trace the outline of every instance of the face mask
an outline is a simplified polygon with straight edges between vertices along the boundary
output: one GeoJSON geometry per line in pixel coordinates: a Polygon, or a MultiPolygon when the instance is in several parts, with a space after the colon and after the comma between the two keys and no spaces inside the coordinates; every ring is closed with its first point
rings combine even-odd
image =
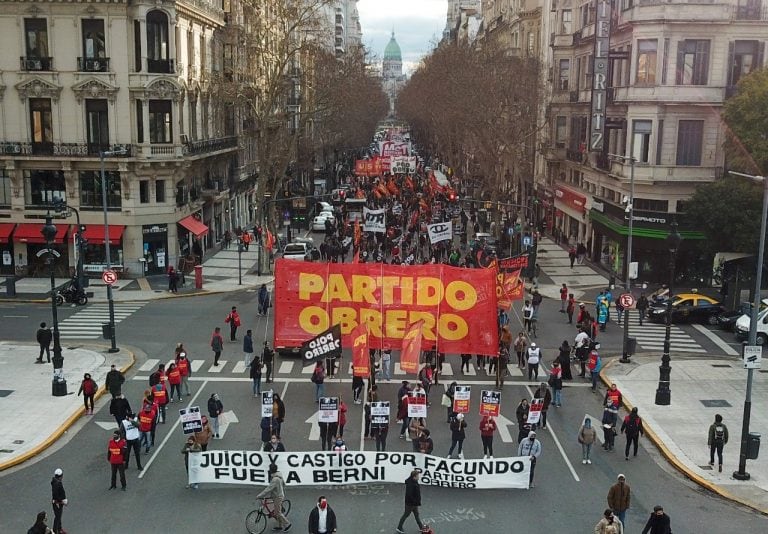
{"type": "Polygon", "coordinates": [[[535,441],[535,437],[532,437],[528,439],[532,442],[535,441]]]}
{"type": "Polygon", "coordinates": [[[327,501],[324,500],[319,503],[319,505],[320,509],[325,510],[327,506],[327,501]]]}

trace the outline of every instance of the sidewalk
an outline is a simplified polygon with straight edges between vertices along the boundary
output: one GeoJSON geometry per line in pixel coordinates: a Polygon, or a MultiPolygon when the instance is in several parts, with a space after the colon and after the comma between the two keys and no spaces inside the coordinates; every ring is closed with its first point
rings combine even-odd
{"type": "MultiPolygon", "coordinates": [[[[738,466],[747,371],[743,369],[741,361],[733,358],[693,358],[677,359],[672,355],[672,371],[671,380],[672,402],[670,406],[655,406],[654,401],[659,375],[660,355],[636,355],[628,365],[614,360],[604,367],[601,376],[605,384],[616,383],[627,408],[636,407],[644,421],[646,435],[676,469],[701,486],[726,498],[768,514],[768,464],[764,445],[758,460],[748,460],[746,470],[751,476],[750,481],[736,481],[732,475],[738,466]],[[724,450],[723,473],[709,466],[708,430],[716,413],[721,414],[729,432],[729,441],[724,450]]],[[[768,413],[764,408],[768,403],[768,381],[763,370],[754,373],[750,430],[768,437],[768,413]]],[[[619,442],[622,448],[625,440],[619,438],[619,442]]]]}
{"type": "Polygon", "coordinates": [[[537,260],[542,272],[546,274],[552,284],[538,284],[539,292],[545,297],[557,300],[561,299],[559,291],[563,283],[567,285],[569,292],[573,293],[577,301],[582,299],[587,290],[604,289],[608,286],[609,280],[586,263],[581,265],[575,264],[571,269],[568,251],[547,237],[542,237],[539,242],[537,260]]]}
{"type": "MultiPolygon", "coordinates": [[[[186,286],[180,287],[178,294],[171,294],[168,290],[167,275],[157,275],[136,279],[120,279],[113,287],[113,301],[120,302],[145,301],[186,296],[211,294],[229,292],[256,287],[273,282],[274,275],[270,273],[256,274],[258,253],[255,248],[241,254],[241,269],[238,268],[238,255],[236,247],[218,251],[203,263],[203,289],[194,288],[194,274],[186,275],[186,286]],[[239,284],[239,272],[242,272],[242,285],[239,284]]],[[[16,297],[6,297],[5,292],[5,279],[0,279],[0,302],[49,301],[50,289],[50,278],[23,278],[16,280],[16,297]]],[[[107,287],[100,278],[90,279],[86,291],[93,294],[88,302],[107,302],[107,287]]],[[[56,278],[55,283],[58,288],[70,280],[56,278]]]]}
{"type": "Polygon", "coordinates": [[[67,380],[67,396],[52,397],[52,364],[33,364],[39,353],[38,346],[0,342],[0,427],[4,429],[0,436],[0,472],[21,463],[39,454],[54,443],[84,414],[83,397],[77,394],[84,373],[89,373],[99,386],[96,400],[105,393],[104,388],[105,378],[112,363],[124,373],[134,364],[134,355],[126,349],[114,354],[108,354],[106,346],[84,346],[73,349],[63,347],[64,375],[67,380]]]}

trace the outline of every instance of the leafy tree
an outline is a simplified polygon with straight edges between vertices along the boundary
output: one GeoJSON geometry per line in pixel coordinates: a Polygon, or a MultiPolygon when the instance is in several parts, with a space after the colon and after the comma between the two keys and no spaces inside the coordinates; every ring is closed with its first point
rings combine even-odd
{"type": "Polygon", "coordinates": [[[760,69],[741,79],[738,84],[736,95],[726,101],[723,113],[723,119],[727,126],[726,148],[729,164],[732,168],[753,174],[766,175],[768,171],[768,69],[760,69]]]}
{"type": "Polygon", "coordinates": [[[686,202],[685,212],[696,226],[703,231],[707,238],[704,245],[709,252],[735,252],[752,253],[756,252],[759,239],[760,221],[762,206],[762,186],[747,179],[736,177],[726,177],[720,180],[700,186],[690,200],[686,202]]]}

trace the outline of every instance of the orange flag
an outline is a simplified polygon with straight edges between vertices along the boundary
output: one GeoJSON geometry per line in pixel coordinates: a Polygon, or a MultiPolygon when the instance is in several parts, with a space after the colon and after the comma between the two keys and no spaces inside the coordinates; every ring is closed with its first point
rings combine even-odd
{"type": "Polygon", "coordinates": [[[362,230],[360,224],[360,219],[356,219],[355,221],[354,234],[354,244],[359,247],[362,235],[362,230]]]}
{"type": "Polygon", "coordinates": [[[353,376],[366,377],[370,376],[370,360],[368,344],[368,332],[367,327],[364,323],[357,326],[352,332],[352,338],[353,342],[352,351],[353,376]]]}
{"type": "Polygon", "coordinates": [[[421,352],[422,338],[422,329],[424,320],[412,324],[406,332],[403,341],[400,359],[401,368],[404,372],[409,373],[418,374],[419,358],[421,352]]]}
{"type": "Polygon", "coordinates": [[[271,252],[274,247],[275,240],[273,235],[267,228],[267,233],[265,245],[267,250],[271,252]]]}

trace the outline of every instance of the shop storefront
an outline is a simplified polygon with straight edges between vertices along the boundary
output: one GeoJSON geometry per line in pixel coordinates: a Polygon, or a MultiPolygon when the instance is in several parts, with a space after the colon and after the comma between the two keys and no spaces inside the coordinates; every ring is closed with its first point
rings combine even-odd
{"type": "Polygon", "coordinates": [[[165,273],[167,269],[168,257],[168,229],[166,224],[142,225],[143,253],[143,263],[145,274],[156,274],[165,273]]]}
{"type": "Polygon", "coordinates": [[[204,251],[203,240],[209,233],[209,227],[199,220],[200,214],[193,214],[183,219],[178,222],[178,236],[180,257],[185,258],[185,262],[194,264],[202,261],[203,251],[204,251]]]}
{"type": "MultiPolygon", "coordinates": [[[[106,269],[106,246],[104,229],[104,225],[86,225],[83,237],[86,242],[83,252],[83,268],[85,273],[94,276],[100,276],[102,272],[106,269]]],[[[121,225],[109,225],[110,260],[112,269],[118,272],[124,272],[123,250],[122,239],[125,227],[121,225]]]]}
{"type": "Polygon", "coordinates": [[[0,274],[5,275],[12,275],[15,273],[13,249],[13,243],[11,239],[11,235],[16,225],[13,223],[0,223],[0,274]]]}
{"type": "MultiPolygon", "coordinates": [[[[684,239],[677,254],[676,279],[683,283],[693,283],[703,275],[696,270],[700,267],[711,272],[712,261],[700,256],[699,243],[704,237],[702,233],[691,228],[683,214],[673,214],[635,210],[633,220],[632,262],[638,262],[638,282],[663,283],[668,279],[670,258],[665,239],[670,231],[673,217],[678,224],[678,231],[684,239]]],[[[601,200],[593,199],[590,214],[592,225],[592,247],[590,251],[591,259],[612,272],[620,279],[625,279],[627,240],[629,233],[628,225],[623,207],[601,200]]]]}
{"type": "MultiPolygon", "coordinates": [[[[46,262],[48,255],[44,253],[48,246],[41,232],[44,223],[23,223],[17,225],[13,233],[14,250],[18,274],[28,276],[48,276],[49,268],[46,262]]],[[[57,231],[51,247],[59,254],[54,264],[55,277],[69,278],[74,272],[74,267],[70,268],[69,255],[69,249],[67,239],[70,229],[70,225],[55,221],[57,231]]]]}
{"type": "Polygon", "coordinates": [[[582,242],[586,243],[588,239],[587,221],[587,198],[583,195],[564,186],[558,185],[555,189],[555,226],[562,241],[574,244],[582,242]]]}

